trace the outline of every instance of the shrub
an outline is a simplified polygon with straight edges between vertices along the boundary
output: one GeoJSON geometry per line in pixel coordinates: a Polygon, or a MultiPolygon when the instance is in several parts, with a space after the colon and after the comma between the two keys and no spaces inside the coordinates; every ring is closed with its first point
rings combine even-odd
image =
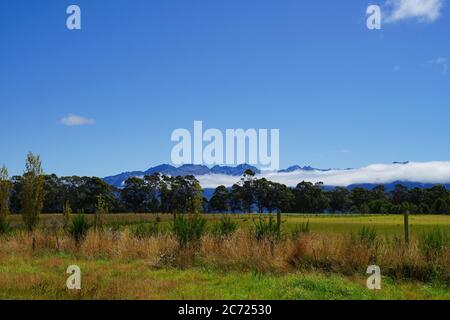
{"type": "Polygon", "coordinates": [[[267,240],[271,240],[278,239],[280,235],[278,225],[274,218],[271,215],[268,220],[264,219],[265,218],[260,217],[258,223],[254,222],[255,226],[255,236],[258,241],[267,240]]]}
{"type": "Polygon", "coordinates": [[[40,157],[29,153],[27,156],[25,173],[23,174],[21,194],[20,198],[21,200],[21,210],[24,223],[28,231],[33,231],[37,226],[44,202],[44,177],[40,157]]]}
{"type": "Polygon", "coordinates": [[[8,221],[5,219],[1,217],[0,218],[0,234],[5,234],[9,232],[10,231],[10,227],[8,221]]]}
{"type": "Polygon", "coordinates": [[[363,226],[358,232],[357,234],[351,234],[352,241],[355,243],[359,243],[367,245],[371,245],[376,244],[377,240],[377,233],[375,229],[376,228],[363,226]]]}
{"type": "Polygon", "coordinates": [[[177,215],[173,222],[173,232],[178,241],[181,246],[185,246],[191,242],[195,243],[199,241],[204,234],[206,230],[206,225],[207,221],[202,217],[198,214],[188,216],[184,215],[177,215]]]}
{"type": "Polygon", "coordinates": [[[82,213],[79,213],[72,218],[68,230],[69,234],[73,237],[77,244],[81,243],[85,238],[90,227],[90,225],[87,220],[86,216],[82,213]]]}
{"type": "Polygon", "coordinates": [[[296,224],[292,230],[291,231],[291,238],[294,239],[298,238],[301,234],[306,234],[310,233],[310,228],[309,219],[306,223],[296,224]]]}
{"type": "Polygon", "coordinates": [[[12,187],[10,180],[9,182],[8,171],[4,165],[0,170],[0,234],[8,232],[9,226],[7,219],[10,212],[9,207],[10,192],[12,187]]]}
{"type": "Polygon", "coordinates": [[[97,201],[95,213],[94,218],[94,227],[96,231],[101,229],[102,231],[105,218],[105,215],[109,213],[109,211],[107,203],[105,197],[101,195],[97,197],[97,201]]]}
{"type": "Polygon", "coordinates": [[[151,223],[149,224],[145,223],[141,223],[137,225],[132,229],[132,233],[135,238],[140,239],[150,238],[151,237],[156,236],[160,233],[160,229],[158,224],[156,223],[151,223]]]}
{"type": "Polygon", "coordinates": [[[223,216],[220,221],[215,224],[212,231],[214,235],[222,237],[228,237],[230,236],[236,231],[237,227],[237,223],[233,221],[230,217],[223,216]]]}
{"type": "Polygon", "coordinates": [[[419,247],[422,253],[429,259],[433,258],[439,255],[449,244],[449,238],[446,232],[438,227],[435,227],[432,231],[423,233],[419,238],[419,247]]]}

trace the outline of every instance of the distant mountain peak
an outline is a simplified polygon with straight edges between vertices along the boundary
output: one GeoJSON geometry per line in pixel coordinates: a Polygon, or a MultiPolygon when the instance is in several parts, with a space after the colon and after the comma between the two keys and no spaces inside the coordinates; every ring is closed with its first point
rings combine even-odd
{"type": "Polygon", "coordinates": [[[304,166],[302,167],[298,165],[294,165],[282,170],[277,171],[280,173],[286,173],[298,171],[328,171],[332,169],[320,169],[309,166],[304,166]]]}
{"type": "Polygon", "coordinates": [[[108,183],[117,187],[121,187],[128,178],[133,177],[141,177],[145,175],[151,175],[157,173],[172,176],[185,176],[190,175],[199,176],[211,174],[219,174],[233,176],[241,176],[248,168],[258,174],[262,173],[259,169],[253,166],[246,164],[241,164],[235,167],[227,166],[221,166],[217,165],[211,168],[204,165],[186,164],[177,167],[167,164],[162,164],[151,168],[150,168],[145,171],[140,171],[124,172],[117,175],[106,177],[103,180],[108,183]]]}

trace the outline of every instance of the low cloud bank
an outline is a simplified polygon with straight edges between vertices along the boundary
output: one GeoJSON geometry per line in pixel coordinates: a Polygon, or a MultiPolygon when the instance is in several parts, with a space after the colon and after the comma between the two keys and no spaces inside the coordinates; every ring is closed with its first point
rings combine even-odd
{"type": "MultiPolygon", "coordinates": [[[[412,162],[405,164],[375,164],[365,167],[356,169],[340,170],[320,171],[316,170],[312,171],[304,171],[302,170],[286,173],[271,172],[258,175],[259,178],[264,177],[272,181],[281,183],[293,187],[303,180],[313,182],[322,182],[326,185],[335,186],[347,186],[353,184],[371,183],[376,184],[385,184],[397,181],[403,181],[425,183],[450,183],[450,161],[435,161],[433,162],[412,162]]],[[[203,188],[214,188],[220,185],[230,186],[239,181],[240,177],[215,174],[208,175],[196,176],[203,188]]]]}

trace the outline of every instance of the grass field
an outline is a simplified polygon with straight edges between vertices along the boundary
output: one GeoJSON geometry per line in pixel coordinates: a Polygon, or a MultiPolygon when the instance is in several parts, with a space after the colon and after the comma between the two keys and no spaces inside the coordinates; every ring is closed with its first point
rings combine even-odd
{"type": "Polygon", "coordinates": [[[61,256],[43,257],[28,259],[18,257],[0,261],[0,299],[178,299],[328,299],[450,299],[450,291],[440,284],[425,284],[418,282],[404,282],[394,283],[386,276],[382,281],[382,291],[370,291],[365,286],[366,277],[345,277],[320,273],[304,273],[280,275],[244,272],[232,272],[224,273],[213,270],[196,268],[187,270],[173,269],[152,270],[144,261],[119,262],[106,260],[83,261],[61,256]],[[67,265],[78,264],[82,271],[82,291],[68,291],[65,286],[67,265]]]}
{"type": "MultiPolygon", "coordinates": [[[[418,236],[437,227],[450,235],[450,216],[428,215],[412,215],[410,219],[412,234],[412,244],[406,247],[400,240],[403,233],[403,217],[395,215],[342,215],[283,215],[283,230],[286,235],[298,224],[309,221],[311,233],[298,239],[287,239],[275,244],[258,242],[249,236],[258,215],[233,215],[233,219],[239,223],[239,231],[230,239],[218,241],[211,236],[206,236],[195,252],[188,248],[180,248],[172,235],[135,239],[129,231],[136,225],[156,221],[156,214],[113,214],[106,216],[106,223],[112,230],[99,234],[91,232],[81,246],[76,246],[70,238],[61,232],[59,237],[46,229],[54,221],[63,219],[60,214],[41,215],[41,224],[33,246],[29,235],[21,229],[21,216],[10,216],[10,223],[16,229],[10,235],[0,236],[0,299],[446,299],[450,299],[449,269],[450,255],[448,247],[434,259],[422,257],[419,249],[418,236]],[[352,233],[356,233],[364,226],[373,226],[382,242],[380,246],[349,243],[348,236],[352,233]],[[372,261],[381,266],[383,278],[381,291],[367,290],[365,269],[372,261]],[[82,290],[70,291],[66,288],[67,266],[77,264],[82,270],[82,290]],[[430,276],[437,270],[441,270],[438,276],[430,276]]],[[[161,227],[169,229],[172,215],[158,215],[161,227]]],[[[223,215],[205,215],[210,227],[223,215]]]]}
{"type": "MultiPolygon", "coordinates": [[[[289,230],[297,224],[304,223],[309,221],[312,232],[319,233],[346,234],[357,231],[363,226],[368,226],[373,227],[382,235],[394,235],[401,236],[403,233],[403,215],[319,215],[297,214],[283,214],[283,225],[285,230],[289,230]]],[[[450,234],[450,215],[410,215],[410,229],[412,234],[418,234],[425,231],[429,231],[438,226],[446,231],[450,234]]],[[[170,214],[111,214],[106,216],[106,223],[109,225],[116,225],[121,228],[131,225],[146,222],[154,222],[158,216],[162,223],[169,224],[174,217],[170,214]]],[[[250,228],[254,226],[254,220],[260,219],[258,214],[229,214],[233,219],[238,222],[241,227],[250,228]]],[[[45,214],[41,216],[42,225],[50,225],[52,220],[62,220],[62,214],[45,214]]],[[[11,225],[20,227],[22,223],[21,215],[11,215],[10,219],[11,225]]],[[[221,214],[206,214],[205,216],[211,223],[223,217],[221,214]]],[[[261,215],[267,219],[267,215],[261,215]]]]}

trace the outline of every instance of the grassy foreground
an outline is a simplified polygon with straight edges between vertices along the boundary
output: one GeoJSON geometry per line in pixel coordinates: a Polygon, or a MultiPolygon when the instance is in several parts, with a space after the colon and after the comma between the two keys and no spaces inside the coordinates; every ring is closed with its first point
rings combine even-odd
{"type": "Polygon", "coordinates": [[[208,269],[195,268],[187,270],[173,269],[154,270],[144,261],[117,262],[105,260],[83,261],[62,256],[45,256],[37,258],[12,257],[0,260],[0,299],[443,299],[450,299],[450,291],[439,284],[425,284],[418,282],[404,282],[394,283],[388,278],[383,278],[381,291],[369,291],[365,285],[366,278],[362,276],[348,277],[318,273],[302,273],[283,275],[276,275],[246,272],[234,272],[224,273],[208,269]],[[69,291],[65,286],[67,265],[78,264],[82,271],[82,289],[78,291],[69,291]]]}
{"type": "MultiPolygon", "coordinates": [[[[210,231],[193,247],[182,247],[170,230],[171,215],[106,215],[106,228],[98,233],[91,229],[82,243],[78,244],[63,230],[50,227],[55,220],[61,220],[61,215],[42,215],[40,227],[33,236],[21,229],[20,216],[10,216],[10,223],[14,228],[9,234],[0,236],[0,299],[441,299],[450,300],[450,251],[447,243],[438,251],[423,248],[419,236],[437,226],[446,233],[450,233],[450,216],[411,216],[412,241],[408,246],[402,240],[402,216],[381,216],[283,215],[283,238],[279,241],[256,239],[252,229],[257,215],[233,215],[233,220],[238,223],[238,231],[226,238],[219,238],[210,231]],[[383,277],[381,290],[373,291],[366,288],[366,267],[372,264],[380,265],[383,277]],[[69,291],[66,287],[68,265],[77,265],[81,268],[82,290],[69,291]],[[161,233],[135,236],[136,227],[153,225],[156,220],[161,233]],[[376,239],[358,238],[358,231],[364,226],[376,229],[376,239]],[[293,235],[294,226],[308,221],[312,230],[307,233],[293,235]]],[[[206,215],[209,231],[222,215],[206,215]]]]}

